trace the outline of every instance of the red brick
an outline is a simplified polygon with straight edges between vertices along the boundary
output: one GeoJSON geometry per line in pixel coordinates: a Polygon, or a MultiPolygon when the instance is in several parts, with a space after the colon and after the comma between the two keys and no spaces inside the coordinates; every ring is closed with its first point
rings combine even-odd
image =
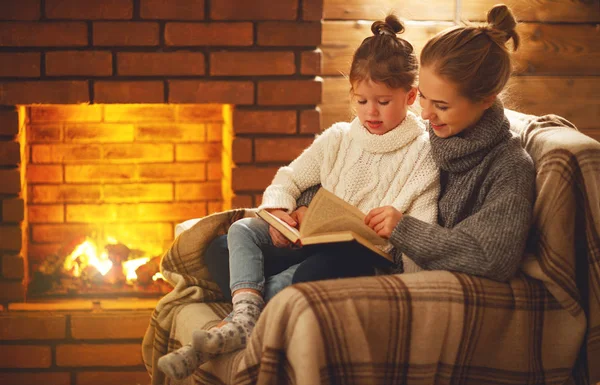
{"type": "MultiPolygon", "coordinates": [[[[106,225],[104,232],[108,235],[112,236],[117,239],[121,239],[142,246],[162,245],[165,242],[172,241],[174,232],[172,223],[158,223],[154,222],[148,223],[141,223],[137,222],[133,227],[131,223],[111,223],[106,225]]],[[[171,245],[168,243],[167,247],[171,245]]]]}
{"type": "Polygon", "coordinates": [[[69,344],[64,344],[56,346],[56,365],[62,367],[69,367],[116,366],[136,366],[142,364],[141,350],[139,344],[103,344],[99,345],[91,344],[83,344],[79,345],[69,344]]]}
{"type": "Polygon", "coordinates": [[[126,339],[143,338],[145,332],[149,324],[151,314],[148,312],[123,313],[111,312],[113,313],[93,314],[87,314],[79,315],[75,314],[71,316],[71,334],[74,339],[126,339]]]}
{"type": "Polygon", "coordinates": [[[102,185],[103,197],[103,201],[110,203],[121,203],[130,202],[134,203],[143,202],[149,202],[172,201],[173,197],[173,187],[172,183],[143,183],[139,184],[129,184],[107,185],[102,185]]]}
{"type": "Polygon", "coordinates": [[[160,103],[164,102],[164,85],[162,81],[98,81],[94,83],[94,91],[95,95],[94,100],[95,103],[160,103]]]}
{"type": "Polygon", "coordinates": [[[137,128],[135,135],[135,141],[153,141],[162,140],[172,142],[201,142],[206,140],[206,128],[204,124],[171,124],[167,125],[155,124],[147,124],[149,125],[140,124],[137,128]]]}
{"type": "Polygon", "coordinates": [[[83,161],[98,161],[102,158],[101,146],[97,145],[87,145],[53,144],[51,145],[33,145],[31,148],[31,162],[35,164],[46,163],[80,163],[83,161]]]}
{"type": "Polygon", "coordinates": [[[140,7],[140,13],[142,18],[147,19],[180,20],[204,20],[205,0],[180,0],[176,1],[168,0],[141,0],[140,7]]]}
{"type": "Polygon", "coordinates": [[[206,207],[205,203],[138,203],[136,204],[109,204],[87,205],[67,205],[67,222],[94,223],[111,223],[118,222],[122,223],[133,222],[168,222],[185,220],[190,218],[190,214],[193,213],[193,217],[206,215],[206,207]]]}
{"type": "Polygon", "coordinates": [[[198,105],[177,105],[177,121],[182,122],[199,122],[203,123],[214,122],[223,122],[223,104],[200,104],[198,105]]]}
{"type": "Polygon", "coordinates": [[[233,168],[232,173],[232,187],[235,192],[240,191],[247,191],[264,190],[271,182],[278,168],[276,167],[266,167],[244,166],[233,168]]]}
{"type": "Polygon", "coordinates": [[[222,148],[220,143],[199,143],[197,144],[180,144],[176,145],[176,162],[197,161],[220,160],[222,148]]]}
{"type": "Polygon", "coordinates": [[[257,31],[257,41],[259,45],[266,46],[317,46],[321,44],[321,24],[314,22],[299,23],[289,22],[263,22],[258,24],[257,31]]]}
{"type": "Polygon", "coordinates": [[[242,138],[238,137],[233,140],[232,147],[232,158],[233,162],[237,164],[246,163],[251,163],[252,161],[253,146],[252,139],[246,138],[242,138]]]}
{"type": "Polygon", "coordinates": [[[40,71],[41,55],[38,53],[0,53],[0,77],[39,77],[41,72],[40,71]]]}
{"type": "Polygon", "coordinates": [[[19,134],[19,115],[17,109],[0,109],[0,135],[5,136],[13,136],[19,134]]]}
{"type": "Polygon", "coordinates": [[[300,114],[300,133],[313,133],[315,134],[321,132],[321,113],[318,107],[313,110],[303,110],[300,114]]]}
{"type": "Polygon", "coordinates": [[[133,15],[133,0],[87,0],[83,2],[78,0],[45,0],[45,14],[47,18],[52,19],[131,19],[133,15]]]}
{"type": "Polygon", "coordinates": [[[221,180],[223,176],[223,172],[221,164],[221,162],[209,162],[207,165],[207,179],[210,181],[221,180]]]}
{"type": "Polygon", "coordinates": [[[290,75],[295,73],[295,57],[293,52],[216,52],[211,54],[210,58],[211,64],[211,75],[232,75],[236,76],[247,75],[290,75]]]}
{"type": "Polygon", "coordinates": [[[21,192],[21,178],[20,171],[15,169],[13,170],[8,170],[0,169],[0,180],[2,180],[2,183],[0,183],[0,194],[17,194],[21,192]]]}
{"type": "Polygon", "coordinates": [[[300,72],[304,75],[317,75],[321,74],[322,64],[322,53],[320,49],[316,49],[318,50],[303,52],[301,54],[301,68],[300,72]]]}
{"type": "Polygon", "coordinates": [[[0,316],[0,340],[35,340],[58,339],[62,339],[66,338],[66,316],[49,313],[45,314],[26,314],[13,313],[0,316]]]}
{"type": "Polygon", "coordinates": [[[0,82],[0,104],[34,104],[38,103],[59,104],[76,104],[89,102],[88,81],[24,81],[22,82],[0,82]]]}
{"type": "Polygon", "coordinates": [[[33,205],[29,204],[28,207],[28,223],[60,223],[64,222],[64,205],[33,205]]]}
{"type": "MultiPolygon", "coordinates": [[[[12,280],[0,280],[0,302],[12,302],[21,301],[25,300],[25,286],[19,279],[18,281],[12,280]]],[[[4,366],[4,354],[8,350],[4,345],[0,351],[0,367],[22,367],[20,366],[4,366]]],[[[0,241],[0,248],[2,248],[2,244],[0,241]]]]}
{"type": "Polygon", "coordinates": [[[112,69],[112,54],[108,51],[59,51],[55,52],[46,52],[46,74],[49,76],[64,76],[68,75],[77,76],[109,76],[113,74],[112,69]]]}
{"type": "Polygon", "coordinates": [[[69,372],[41,372],[37,373],[15,372],[13,373],[5,372],[0,374],[0,383],[10,385],[8,384],[31,385],[49,384],[56,385],[71,385],[71,376],[69,372]]]}
{"type": "Polygon", "coordinates": [[[247,208],[256,207],[253,203],[253,199],[252,195],[235,195],[232,200],[232,208],[247,208]]]}
{"type": "MultiPolygon", "coordinates": [[[[249,22],[229,23],[215,22],[213,23],[167,23],[165,29],[165,42],[167,46],[251,46],[254,40],[253,33],[253,24],[249,22]]],[[[2,40],[0,37],[0,45],[2,40]]]]}
{"type": "Polygon", "coordinates": [[[179,163],[175,164],[171,163],[166,164],[140,165],[140,176],[141,180],[145,180],[160,181],[164,180],[181,181],[202,181],[206,180],[206,175],[204,163],[179,163]]]}
{"type": "Polygon", "coordinates": [[[37,122],[100,122],[102,119],[103,106],[97,105],[47,105],[43,106],[30,106],[30,122],[37,122]]]}
{"type": "Polygon", "coordinates": [[[23,234],[20,226],[16,225],[4,225],[0,227],[0,249],[19,252],[21,250],[23,238],[23,234]]]}
{"type": "MultiPolygon", "coordinates": [[[[32,241],[38,243],[56,243],[62,245],[71,241],[88,235],[95,230],[98,229],[98,225],[80,224],[76,225],[70,224],[61,224],[43,225],[35,224],[31,226],[32,241]]],[[[54,246],[45,247],[38,250],[32,250],[32,245],[29,245],[29,251],[30,255],[37,255],[46,253],[46,257],[50,251],[55,250],[54,246]]]]}
{"type": "Polygon", "coordinates": [[[177,183],[175,187],[175,196],[177,201],[189,201],[212,200],[220,200],[222,196],[221,187],[221,182],[206,182],[204,183],[177,183]]]}
{"type": "Polygon", "coordinates": [[[18,1],[4,1],[0,2],[0,20],[37,20],[40,18],[41,12],[40,0],[22,0],[18,1]]]}
{"type": "Polygon", "coordinates": [[[65,165],[65,181],[69,183],[92,182],[100,182],[104,183],[109,182],[128,182],[135,180],[137,168],[135,165],[65,165]]]}
{"type": "Polygon", "coordinates": [[[159,104],[136,104],[131,105],[104,105],[104,122],[133,122],[150,121],[155,123],[158,122],[173,122],[176,117],[176,111],[177,107],[175,105],[159,104]]]}
{"type": "Polygon", "coordinates": [[[109,145],[107,144],[103,146],[103,158],[110,161],[112,163],[122,162],[129,163],[139,163],[172,162],[174,159],[172,144],[146,143],[136,143],[134,144],[115,144],[109,145]]]}
{"type": "Polygon", "coordinates": [[[131,384],[144,385],[149,385],[151,381],[150,377],[146,371],[122,372],[87,372],[81,372],[76,374],[76,385],[104,385],[108,384],[119,385],[127,385],[131,384]]]}
{"type": "Polygon", "coordinates": [[[314,141],[314,138],[283,138],[265,139],[259,138],[255,140],[255,158],[256,162],[289,162],[295,159],[298,155],[314,141]]]}
{"type": "Polygon", "coordinates": [[[31,191],[29,195],[29,201],[35,203],[82,203],[95,202],[99,200],[101,196],[102,190],[101,186],[97,185],[84,185],[80,184],[74,185],[62,184],[60,185],[35,185],[31,186],[31,191]]]}
{"type": "Polygon", "coordinates": [[[233,115],[233,126],[236,134],[258,133],[279,134],[292,134],[296,133],[297,116],[296,111],[256,111],[242,110],[236,109],[233,115]]]}
{"type": "Polygon", "coordinates": [[[50,368],[52,361],[51,350],[50,346],[34,346],[12,345],[4,345],[2,349],[0,349],[0,368],[17,368],[21,369],[30,368],[50,368]]]}
{"type": "Polygon", "coordinates": [[[9,222],[16,223],[24,221],[24,200],[21,198],[7,198],[0,201],[1,203],[1,218],[3,222],[9,222]]]}
{"type": "Polygon", "coordinates": [[[210,124],[206,124],[207,136],[207,141],[210,142],[217,142],[221,143],[222,142],[223,132],[223,124],[209,123],[210,124]]]}
{"type": "MultiPolygon", "coordinates": [[[[60,243],[48,244],[41,244],[29,243],[27,248],[28,260],[29,265],[38,264],[45,260],[50,255],[55,255],[61,251],[64,247],[65,237],[56,241],[60,243]]],[[[64,234],[70,237],[70,234],[64,234]]]]}
{"type": "Polygon", "coordinates": [[[212,19],[219,20],[296,20],[298,9],[298,0],[279,0],[275,2],[271,0],[256,0],[252,1],[242,0],[221,0],[212,2],[210,14],[212,19]]]}
{"type": "Polygon", "coordinates": [[[250,81],[204,81],[182,80],[169,80],[169,103],[211,103],[250,104],[254,103],[254,84],[250,81]]]}
{"type": "Polygon", "coordinates": [[[321,103],[322,86],[322,82],[317,80],[283,80],[281,81],[267,81],[259,82],[258,89],[258,104],[265,105],[313,105],[321,103]]]}
{"type": "Polygon", "coordinates": [[[161,53],[121,53],[117,54],[117,71],[119,75],[148,76],[162,76],[205,75],[205,61],[203,53],[193,52],[163,52],[161,53]]]}
{"type": "Polygon", "coordinates": [[[28,182],[33,183],[59,183],[63,182],[63,171],[62,166],[58,165],[33,165],[31,164],[27,166],[27,178],[28,182]]]}
{"type": "MultiPolygon", "coordinates": [[[[24,278],[24,272],[25,266],[24,259],[19,255],[4,255],[1,257],[2,261],[2,274],[3,278],[10,279],[15,279],[19,280],[24,278]]],[[[4,333],[3,332],[3,327],[0,327],[0,334],[4,333]]],[[[0,337],[0,339],[4,340],[9,338],[0,337]]],[[[2,324],[2,318],[0,318],[0,324],[2,324]]]]}
{"type": "Polygon", "coordinates": [[[88,45],[88,30],[87,25],[83,22],[7,22],[5,23],[0,23],[0,46],[25,47],[81,46],[88,45]]]}
{"type": "Polygon", "coordinates": [[[11,165],[15,166],[21,163],[20,145],[19,142],[11,141],[3,142],[5,141],[0,141],[0,165],[4,166],[11,165]]]}
{"type": "Polygon", "coordinates": [[[323,6],[324,0],[303,0],[302,15],[302,20],[313,21],[319,21],[323,19],[323,6]]]}
{"type": "Polygon", "coordinates": [[[208,210],[207,214],[211,214],[223,211],[223,205],[224,205],[222,201],[217,201],[219,202],[210,201],[212,202],[208,202],[208,210]]]}
{"type": "Polygon", "coordinates": [[[159,24],[152,22],[95,22],[93,25],[93,44],[96,46],[157,46],[159,43],[159,24]]]}

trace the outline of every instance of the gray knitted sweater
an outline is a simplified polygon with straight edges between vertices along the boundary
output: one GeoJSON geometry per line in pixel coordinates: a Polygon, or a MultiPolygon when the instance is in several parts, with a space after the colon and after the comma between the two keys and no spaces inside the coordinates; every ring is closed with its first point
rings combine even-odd
{"type": "Polygon", "coordinates": [[[441,171],[441,190],[438,202],[438,224],[429,224],[407,215],[403,216],[391,235],[391,243],[425,270],[446,270],[466,273],[502,281],[510,279],[516,272],[521,262],[530,225],[535,191],[535,172],[532,160],[520,144],[519,139],[511,136],[508,120],[505,116],[502,104],[498,101],[486,111],[476,126],[456,136],[444,139],[437,137],[429,127],[433,156],[441,171]]]}

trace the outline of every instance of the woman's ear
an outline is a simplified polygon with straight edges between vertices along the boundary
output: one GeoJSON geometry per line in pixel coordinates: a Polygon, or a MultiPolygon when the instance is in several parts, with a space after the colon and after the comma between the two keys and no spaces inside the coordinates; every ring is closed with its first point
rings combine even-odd
{"type": "Polygon", "coordinates": [[[415,101],[417,96],[417,89],[416,87],[412,87],[407,94],[407,98],[406,103],[407,105],[411,105],[414,104],[415,101]]]}

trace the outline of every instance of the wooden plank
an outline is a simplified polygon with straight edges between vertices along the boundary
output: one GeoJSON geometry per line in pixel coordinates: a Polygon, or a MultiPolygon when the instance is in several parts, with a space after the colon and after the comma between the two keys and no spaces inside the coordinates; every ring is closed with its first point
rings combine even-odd
{"type": "MultiPolygon", "coordinates": [[[[504,0],[499,3],[504,3],[512,9],[518,20],[523,21],[566,22],[600,22],[600,6],[597,1],[581,0],[504,0]]],[[[498,0],[470,0],[461,2],[462,7],[460,16],[462,20],[485,21],[488,10],[498,3],[498,0]]]]}
{"type": "MultiPolygon", "coordinates": [[[[600,76],[571,77],[563,76],[517,76],[512,78],[503,99],[507,107],[526,113],[538,115],[549,114],[554,114],[562,116],[574,123],[581,131],[598,139],[600,132],[600,76]]],[[[321,105],[323,128],[327,128],[336,121],[347,121],[352,117],[348,90],[349,86],[346,78],[339,77],[325,77],[323,88],[323,104],[321,105]]]]}
{"type": "Polygon", "coordinates": [[[516,68],[519,73],[535,75],[600,75],[600,29],[593,25],[553,25],[537,23],[523,23],[517,26],[523,40],[521,46],[514,56],[516,63],[516,68]]]}
{"type": "Polygon", "coordinates": [[[446,20],[450,21],[454,19],[455,13],[455,1],[443,0],[431,0],[427,1],[417,0],[379,0],[375,1],[355,0],[325,0],[323,5],[324,7],[324,18],[336,20],[358,20],[362,19],[373,20],[379,20],[384,18],[390,11],[394,11],[396,15],[406,20],[434,20],[439,21],[446,20]]]}
{"type": "MultiPolygon", "coordinates": [[[[348,74],[353,54],[356,49],[364,39],[372,35],[370,28],[373,21],[327,21],[323,22],[322,44],[320,47],[323,53],[323,75],[338,75],[341,73],[348,74]]],[[[437,22],[433,23],[411,22],[405,22],[406,31],[400,36],[413,44],[418,56],[420,50],[428,39],[440,31],[445,29],[453,25],[452,23],[437,22]]]]}

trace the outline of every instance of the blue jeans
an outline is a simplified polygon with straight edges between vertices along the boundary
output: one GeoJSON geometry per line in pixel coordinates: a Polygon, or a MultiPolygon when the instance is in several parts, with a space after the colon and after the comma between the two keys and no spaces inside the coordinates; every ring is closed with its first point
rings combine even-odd
{"type": "Polygon", "coordinates": [[[285,248],[279,248],[280,262],[284,264],[283,269],[275,274],[269,275],[265,274],[265,259],[264,246],[274,247],[269,233],[269,225],[260,218],[243,218],[232,224],[227,235],[227,241],[229,252],[230,292],[245,288],[257,290],[261,292],[267,300],[285,287],[291,284],[293,275],[299,262],[304,259],[304,253],[301,249],[285,248]]]}

